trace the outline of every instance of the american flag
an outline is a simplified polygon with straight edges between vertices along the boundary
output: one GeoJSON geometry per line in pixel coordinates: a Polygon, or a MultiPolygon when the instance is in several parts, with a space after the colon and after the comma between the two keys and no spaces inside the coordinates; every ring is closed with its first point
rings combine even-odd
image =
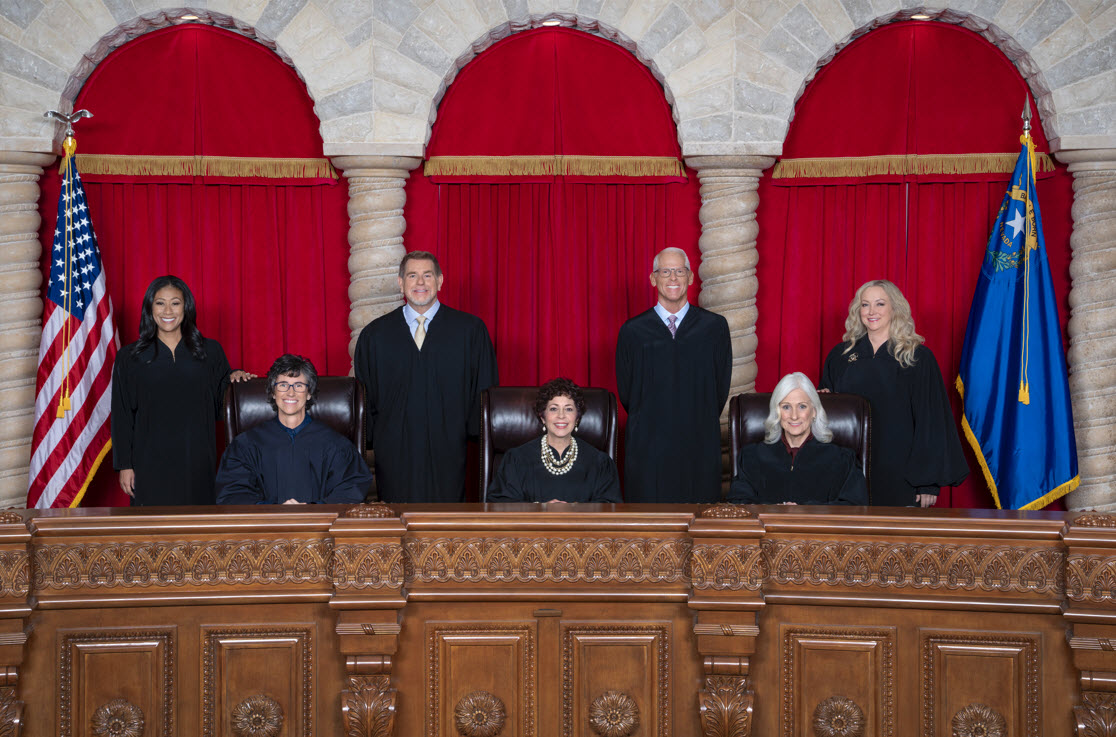
{"type": "Polygon", "coordinates": [[[111,448],[110,424],[111,376],[118,345],[111,304],[82,184],[76,169],[72,137],[65,142],[66,155],[61,166],[62,179],[45,306],[36,385],[35,425],[33,430],[27,507],[77,507],[98,467],[111,448]]]}

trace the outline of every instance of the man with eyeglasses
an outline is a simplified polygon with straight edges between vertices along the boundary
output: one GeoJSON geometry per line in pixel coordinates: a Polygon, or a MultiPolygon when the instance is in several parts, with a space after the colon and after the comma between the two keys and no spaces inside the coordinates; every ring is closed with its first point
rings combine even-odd
{"type": "Polygon", "coordinates": [[[318,375],[312,363],[301,355],[285,354],[274,362],[267,375],[268,402],[276,411],[276,418],[258,425],[234,438],[224,453],[216,479],[217,504],[268,504],[359,503],[363,501],[372,481],[372,477],[361,455],[351,441],[320,422],[315,422],[307,410],[312,407],[317,393],[318,375]]]}
{"type": "Polygon", "coordinates": [[[705,503],[720,500],[722,468],[720,415],[728,396],[732,364],[731,342],[726,318],[688,303],[687,290],[694,280],[687,254],[680,248],[667,247],[655,257],[649,283],[657,290],[657,305],[627,321],[620,329],[615,357],[619,398],[628,413],[625,454],[625,502],[705,503]]]}
{"type": "Polygon", "coordinates": [[[479,435],[480,394],[498,382],[495,354],[486,325],[479,317],[452,308],[437,299],[445,278],[436,257],[428,252],[414,251],[405,255],[399,267],[397,283],[406,303],[399,308],[370,322],[360,333],[354,355],[354,372],[366,388],[368,436],[374,455],[377,490],[380,499],[387,502],[463,502],[468,437],[479,435]]]}

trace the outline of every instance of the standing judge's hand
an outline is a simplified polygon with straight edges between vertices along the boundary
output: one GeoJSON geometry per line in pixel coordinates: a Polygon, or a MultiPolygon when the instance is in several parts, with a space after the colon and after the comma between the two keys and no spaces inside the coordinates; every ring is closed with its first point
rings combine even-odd
{"type": "Polygon", "coordinates": [[[229,380],[232,382],[241,382],[256,378],[258,376],[244,370],[237,370],[230,373],[229,380]]]}
{"type": "Polygon", "coordinates": [[[916,495],[916,500],[919,506],[923,508],[933,506],[937,500],[937,495],[923,493],[916,495]]]}
{"type": "Polygon", "coordinates": [[[130,497],[134,498],[135,478],[135,473],[134,469],[122,469],[119,473],[118,479],[121,489],[130,497]]]}

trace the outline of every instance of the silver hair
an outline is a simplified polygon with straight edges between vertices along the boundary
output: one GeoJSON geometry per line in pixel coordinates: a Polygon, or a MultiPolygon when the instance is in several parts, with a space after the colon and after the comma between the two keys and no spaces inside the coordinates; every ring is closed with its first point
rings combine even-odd
{"type": "Polygon", "coordinates": [[[828,426],[828,419],[815,387],[807,376],[799,371],[786,375],[779,381],[772,393],[769,405],[769,413],[764,423],[765,431],[764,443],[773,444],[781,440],[782,430],[780,422],[779,404],[794,390],[801,390],[807,395],[815,410],[815,416],[811,425],[811,433],[820,442],[829,443],[834,435],[828,426]]]}
{"type": "Polygon", "coordinates": [[[664,254],[675,253],[681,255],[684,259],[685,266],[688,270],[692,270],[690,260],[687,253],[683,249],[675,247],[668,247],[663,249],[654,257],[653,264],[653,271],[657,271],[660,267],[660,259],[664,254]]]}

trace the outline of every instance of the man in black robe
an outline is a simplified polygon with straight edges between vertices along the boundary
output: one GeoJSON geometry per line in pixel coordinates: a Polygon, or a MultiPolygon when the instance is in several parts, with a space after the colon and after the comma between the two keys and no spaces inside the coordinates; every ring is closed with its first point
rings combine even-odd
{"type": "Polygon", "coordinates": [[[498,383],[495,353],[483,320],[440,303],[436,296],[443,283],[443,273],[434,255],[417,250],[406,255],[399,267],[398,283],[406,303],[394,311],[371,322],[360,332],[354,356],[355,375],[366,388],[368,437],[374,451],[377,488],[381,500],[392,502],[463,502],[467,439],[478,434],[480,395],[485,389],[498,383]]]}
{"type": "Polygon", "coordinates": [[[315,422],[307,411],[313,404],[317,389],[317,373],[310,361],[300,356],[286,354],[275,361],[266,377],[269,402],[277,413],[276,418],[262,423],[235,437],[224,453],[216,479],[218,504],[264,504],[359,503],[363,501],[372,481],[372,477],[360,453],[351,441],[320,422],[315,422]]]}
{"type": "Polygon", "coordinates": [[[682,249],[666,248],[656,256],[649,280],[659,293],[656,307],[628,320],[619,332],[616,356],[617,383],[620,401],[628,412],[625,455],[625,501],[630,502],[705,503],[720,500],[722,468],[720,415],[729,394],[732,361],[731,342],[726,318],[687,302],[687,288],[694,281],[688,258],[682,249]]]}

